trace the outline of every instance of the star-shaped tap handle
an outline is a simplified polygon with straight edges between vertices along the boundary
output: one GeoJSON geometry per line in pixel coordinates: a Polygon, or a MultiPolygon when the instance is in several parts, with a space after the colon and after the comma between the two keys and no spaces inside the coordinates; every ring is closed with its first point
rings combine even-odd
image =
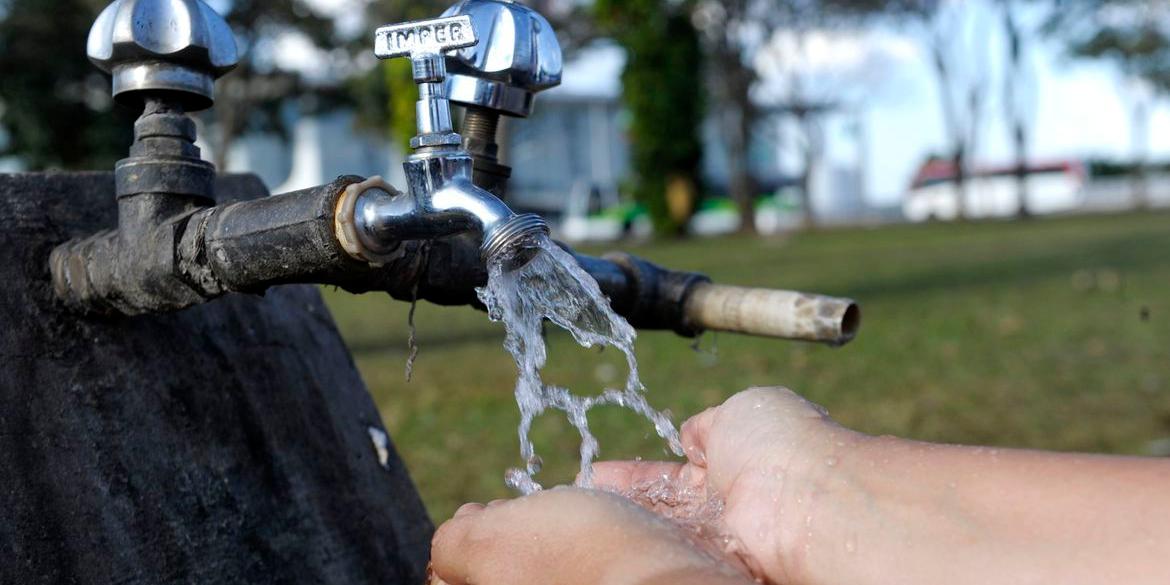
{"type": "Polygon", "coordinates": [[[479,42],[469,16],[458,16],[384,26],[375,31],[375,55],[381,59],[408,57],[412,60],[413,78],[419,89],[419,100],[416,105],[417,134],[411,141],[412,148],[459,146],[461,138],[453,129],[449,102],[445,89],[446,69],[444,52],[474,46],[479,42]]]}
{"type": "Polygon", "coordinates": [[[205,109],[213,104],[214,81],[237,65],[238,53],[233,33],[224,19],[202,0],[115,0],[106,7],[92,26],[87,43],[87,55],[95,65],[112,76],[112,93],[119,102],[141,105],[145,97],[164,95],[171,101],[183,104],[188,111],[205,109]]]}

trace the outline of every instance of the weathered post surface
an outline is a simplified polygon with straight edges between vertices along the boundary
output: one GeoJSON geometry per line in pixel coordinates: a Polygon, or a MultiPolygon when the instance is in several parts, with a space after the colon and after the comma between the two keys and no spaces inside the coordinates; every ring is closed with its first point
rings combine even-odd
{"type": "MultiPolygon", "coordinates": [[[[421,583],[433,527],[393,446],[384,465],[370,437],[383,429],[379,415],[316,289],[308,286],[280,287],[262,298],[237,295],[168,316],[86,318],[65,310],[52,294],[48,270],[49,250],[66,240],[116,225],[113,175],[109,173],[0,175],[0,584],[76,583],[81,584],[369,584],[421,583]]],[[[266,196],[267,192],[255,177],[222,178],[216,190],[221,201],[266,196]]]]}

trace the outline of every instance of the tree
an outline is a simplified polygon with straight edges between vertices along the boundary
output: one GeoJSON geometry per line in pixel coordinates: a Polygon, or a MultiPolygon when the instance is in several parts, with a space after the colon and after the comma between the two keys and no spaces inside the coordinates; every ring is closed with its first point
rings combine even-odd
{"type": "Polygon", "coordinates": [[[754,233],[755,201],[757,186],[749,166],[749,151],[753,132],[762,114],[750,95],[760,76],[751,60],[759,46],[772,32],[764,16],[772,2],[756,0],[700,0],[695,6],[694,21],[704,40],[709,93],[714,103],[715,120],[727,154],[729,194],[739,207],[742,231],[754,233]]]}
{"type": "Polygon", "coordinates": [[[1170,89],[1170,31],[1166,31],[1165,24],[1170,16],[1170,6],[1158,0],[1063,0],[1047,25],[1047,30],[1062,40],[1070,54],[1077,57],[1108,60],[1117,64],[1125,77],[1131,109],[1131,135],[1134,172],[1133,198],[1136,206],[1148,205],[1148,197],[1145,168],[1147,164],[1149,119],[1152,95],[1155,90],[1165,91],[1170,89]]]}
{"type": "Polygon", "coordinates": [[[1015,153],[1014,169],[1017,185],[1018,217],[1025,218],[1031,214],[1028,204],[1029,197],[1028,174],[1027,168],[1029,135],[1036,101],[1035,88],[1036,80],[1034,71],[1030,68],[1028,58],[1030,38],[1035,31],[1023,22],[1020,14],[1021,2],[1017,0],[998,0],[1001,16],[1007,56],[1003,87],[1004,93],[1003,102],[1005,115],[1015,153]]]}
{"type": "MultiPolygon", "coordinates": [[[[887,2],[878,0],[698,0],[692,17],[704,40],[709,93],[714,103],[717,123],[727,151],[730,194],[739,206],[743,231],[754,231],[755,201],[757,185],[750,168],[749,157],[753,135],[768,111],[756,102],[760,73],[757,58],[760,51],[778,34],[789,32],[799,37],[819,28],[837,24],[858,22],[888,10],[887,2]]],[[[806,103],[796,109],[806,114],[800,118],[806,145],[806,163],[816,158],[819,147],[819,123],[812,111],[822,109],[823,103],[813,107],[806,103]]]]}
{"type": "Polygon", "coordinates": [[[758,100],[767,112],[780,120],[794,122],[791,127],[772,124],[764,126],[778,133],[788,131],[785,142],[794,146],[801,158],[798,180],[805,228],[816,227],[817,219],[812,199],[813,179],[824,158],[826,145],[825,122],[828,116],[858,109],[861,103],[878,93],[889,72],[888,55],[880,45],[867,39],[860,40],[857,28],[862,23],[838,14],[814,11],[804,14],[793,14],[788,17],[789,25],[775,33],[756,59],[761,76],[758,100]],[[854,56],[826,62],[815,57],[813,46],[819,51],[854,56]]]}
{"type": "Polygon", "coordinates": [[[0,154],[17,155],[28,169],[52,169],[111,168],[118,159],[125,157],[133,137],[133,123],[136,113],[127,108],[113,108],[109,80],[86,59],[86,41],[91,24],[105,4],[103,0],[4,0],[0,5],[0,103],[0,122],[8,132],[8,142],[0,154]]]}
{"type": "Polygon", "coordinates": [[[971,160],[977,150],[990,82],[988,31],[983,4],[974,0],[912,0],[908,13],[916,17],[935,74],[954,175],[955,198],[958,218],[966,218],[969,199],[967,180],[971,169],[971,160]]]}
{"type": "Polygon", "coordinates": [[[630,130],[635,199],[648,209],[658,234],[679,236],[684,232],[694,208],[701,181],[699,170],[702,157],[702,144],[699,129],[704,117],[702,94],[702,54],[697,33],[692,25],[688,7],[659,0],[598,0],[595,7],[602,26],[627,50],[627,63],[622,75],[623,101],[632,115],[630,130]]]}

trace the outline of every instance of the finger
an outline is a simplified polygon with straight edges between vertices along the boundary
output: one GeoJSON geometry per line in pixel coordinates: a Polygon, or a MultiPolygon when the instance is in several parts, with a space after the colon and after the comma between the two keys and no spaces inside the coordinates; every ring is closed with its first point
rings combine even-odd
{"type": "Polygon", "coordinates": [[[454,514],[453,518],[458,518],[482,511],[486,507],[482,504],[476,503],[467,503],[460,507],[454,514]]]}
{"type": "Polygon", "coordinates": [[[661,480],[678,480],[683,472],[684,464],[667,462],[639,462],[626,461],[622,462],[598,462],[593,465],[594,473],[593,479],[595,488],[618,492],[625,492],[636,486],[649,482],[661,480]]]}
{"type": "Polygon", "coordinates": [[[434,572],[433,566],[428,565],[427,574],[427,585],[455,585],[457,584],[452,584],[445,581],[434,572]]]}
{"type": "MultiPolygon", "coordinates": [[[[434,574],[443,581],[455,585],[462,585],[466,582],[468,567],[467,546],[468,534],[478,518],[476,513],[465,513],[461,515],[457,512],[456,517],[442,524],[436,531],[432,539],[431,554],[432,552],[431,566],[434,574]]],[[[461,511],[471,505],[465,505],[461,511]]]]}
{"type": "Polygon", "coordinates": [[[681,428],[681,442],[686,456],[693,465],[703,468],[707,466],[707,441],[712,428],[718,407],[709,408],[703,412],[688,419],[681,428]]]}

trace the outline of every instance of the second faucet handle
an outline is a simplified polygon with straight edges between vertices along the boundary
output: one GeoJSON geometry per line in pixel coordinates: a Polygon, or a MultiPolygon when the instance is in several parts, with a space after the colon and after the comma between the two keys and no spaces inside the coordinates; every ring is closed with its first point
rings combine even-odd
{"type": "Polygon", "coordinates": [[[412,148],[458,146],[461,141],[460,135],[454,132],[449,101],[445,92],[446,67],[444,52],[477,45],[478,40],[470,18],[465,15],[384,26],[377,29],[375,35],[375,55],[381,59],[408,57],[412,60],[413,78],[419,89],[419,99],[416,105],[417,134],[411,141],[412,148]]]}

